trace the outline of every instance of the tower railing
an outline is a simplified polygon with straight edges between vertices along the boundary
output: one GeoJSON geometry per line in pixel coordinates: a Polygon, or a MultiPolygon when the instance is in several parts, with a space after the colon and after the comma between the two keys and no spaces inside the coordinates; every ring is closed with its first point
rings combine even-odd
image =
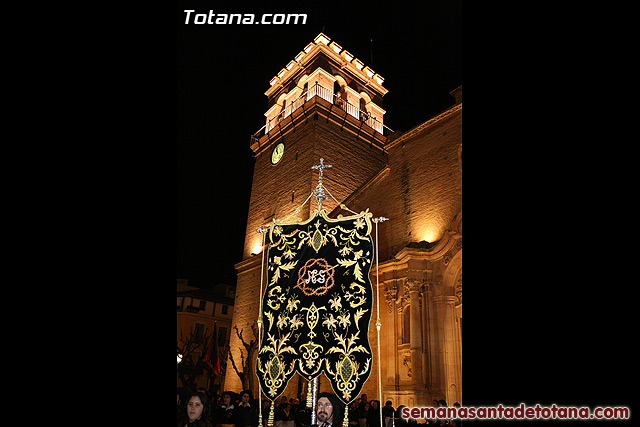
{"type": "Polygon", "coordinates": [[[313,86],[303,93],[292,102],[287,105],[276,116],[271,119],[261,128],[251,136],[251,144],[270,132],[279,123],[308,101],[317,96],[341,108],[356,119],[361,121],[384,136],[388,136],[394,131],[375,118],[369,112],[362,110],[334,93],[328,89],[316,82],[313,86]]]}

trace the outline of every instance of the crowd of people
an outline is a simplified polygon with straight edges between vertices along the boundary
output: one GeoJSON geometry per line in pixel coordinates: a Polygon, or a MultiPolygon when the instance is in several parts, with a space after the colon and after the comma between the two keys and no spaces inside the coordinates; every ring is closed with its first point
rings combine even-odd
{"type": "MultiPolygon", "coordinates": [[[[228,392],[211,396],[203,387],[194,392],[183,395],[178,389],[177,398],[177,427],[266,427],[271,407],[271,401],[265,398],[262,399],[262,415],[263,425],[259,426],[258,400],[247,390],[240,393],[228,392]]],[[[367,395],[363,394],[351,403],[346,414],[349,427],[409,427],[419,424],[415,419],[402,419],[400,415],[403,405],[394,410],[391,401],[387,401],[381,409],[379,400],[368,400],[367,395]],[[381,424],[381,412],[383,426],[381,424]]],[[[300,402],[299,398],[288,398],[282,395],[274,404],[274,427],[302,427],[311,425],[311,409],[306,407],[306,401],[300,402]]],[[[345,411],[341,403],[330,394],[333,403],[331,423],[324,423],[326,427],[341,427],[345,411]]],[[[460,425],[459,420],[440,419],[424,420],[421,424],[456,426],[460,425]]],[[[433,407],[448,406],[444,400],[433,400],[433,407]]],[[[323,401],[319,399],[316,409],[321,416],[324,409],[323,401]]],[[[322,424],[319,415],[316,425],[322,424]]]]}
{"type": "MultiPolygon", "coordinates": [[[[194,393],[183,395],[178,390],[177,397],[177,418],[179,427],[258,427],[259,419],[258,402],[248,390],[240,393],[230,392],[225,392],[220,395],[210,395],[204,388],[200,388],[194,393]]],[[[300,403],[297,398],[288,399],[285,395],[276,402],[274,410],[274,427],[299,427],[310,424],[311,416],[310,410],[300,403]]],[[[265,427],[269,416],[271,401],[262,398],[262,407],[263,427],[265,427]]]]}

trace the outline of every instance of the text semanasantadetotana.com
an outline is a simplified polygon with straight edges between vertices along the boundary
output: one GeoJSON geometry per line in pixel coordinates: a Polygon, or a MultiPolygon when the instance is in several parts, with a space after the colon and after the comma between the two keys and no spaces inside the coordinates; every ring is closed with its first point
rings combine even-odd
{"type": "Polygon", "coordinates": [[[558,406],[554,403],[550,406],[542,406],[538,404],[534,406],[528,406],[523,403],[516,407],[499,405],[491,407],[404,407],[401,411],[401,417],[405,419],[411,418],[416,419],[498,419],[509,420],[532,419],[629,419],[630,411],[628,407],[597,407],[592,410],[588,407],[566,406],[558,406]]]}

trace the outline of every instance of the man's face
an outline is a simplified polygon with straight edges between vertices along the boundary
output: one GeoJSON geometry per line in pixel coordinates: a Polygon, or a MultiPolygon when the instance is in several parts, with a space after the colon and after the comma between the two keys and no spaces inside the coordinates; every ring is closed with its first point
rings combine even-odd
{"type": "Polygon", "coordinates": [[[330,423],[332,422],[333,408],[331,403],[327,397],[321,397],[317,403],[317,416],[318,424],[325,423],[325,422],[330,423]]]}
{"type": "Polygon", "coordinates": [[[229,395],[226,395],[223,397],[223,401],[224,405],[229,405],[231,399],[229,395]]]}
{"type": "Polygon", "coordinates": [[[249,398],[250,396],[246,393],[242,395],[242,403],[247,403],[249,402],[249,398]]]}

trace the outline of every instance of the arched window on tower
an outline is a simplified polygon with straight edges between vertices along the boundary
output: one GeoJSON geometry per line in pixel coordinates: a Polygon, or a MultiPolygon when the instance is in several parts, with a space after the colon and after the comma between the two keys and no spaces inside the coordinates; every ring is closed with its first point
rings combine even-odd
{"type": "Polygon", "coordinates": [[[334,89],[333,87],[334,97],[334,103],[335,105],[344,109],[345,105],[344,98],[344,90],[341,86],[337,79],[334,83],[334,89]]]}
{"type": "Polygon", "coordinates": [[[360,111],[360,120],[365,121],[369,119],[369,116],[366,109],[366,103],[365,99],[361,98],[360,99],[360,107],[359,105],[360,111]]]}

